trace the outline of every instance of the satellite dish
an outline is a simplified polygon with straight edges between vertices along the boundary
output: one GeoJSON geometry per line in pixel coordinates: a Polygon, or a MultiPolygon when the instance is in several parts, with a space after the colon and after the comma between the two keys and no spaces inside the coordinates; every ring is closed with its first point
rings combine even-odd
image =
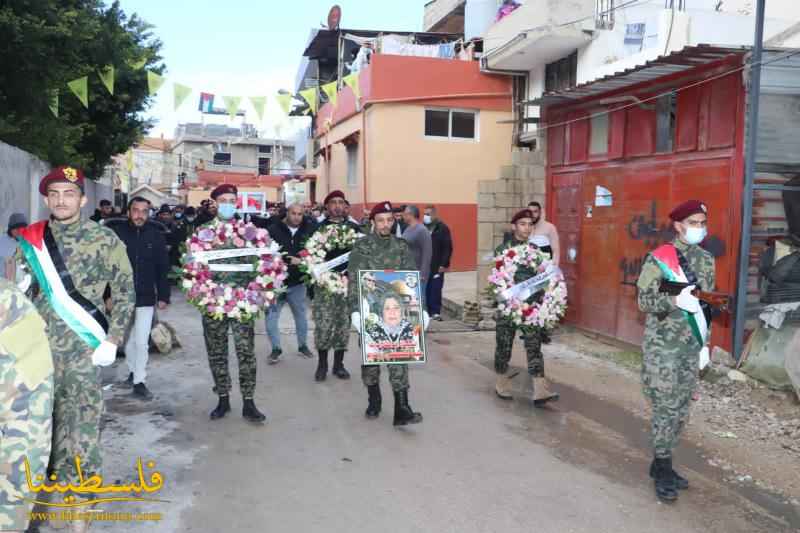
{"type": "Polygon", "coordinates": [[[341,9],[339,5],[335,5],[330,9],[327,20],[327,25],[329,30],[338,30],[340,25],[341,17],[341,9]]]}

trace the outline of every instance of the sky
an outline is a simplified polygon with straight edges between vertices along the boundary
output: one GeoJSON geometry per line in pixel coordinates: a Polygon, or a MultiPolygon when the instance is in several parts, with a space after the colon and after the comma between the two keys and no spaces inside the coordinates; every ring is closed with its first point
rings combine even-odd
{"type": "MultiPolygon", "coordinates": [[[[171,138],[178,123],[200,122],[201,116],[197,108],[201,91],[216,94],[214,107],[224,107],[220,96],[243,96],[240,109],[247,112],[246,122],[253,123],[268,137],[292,138],[292,132],[305,126],[309,118],[289,118],[280,109],[273,96],[282,88],[293,92],[296,72],[312,28],[318,28],[324,23],[335,0],[296,0],[288,2],[276,0],[177,1],[173,0],[121,0],[121,6],[127,14],[135,13],[154,26],[154,32],[163,43],[162,54],[166,68],[165,81],[148,113],[158,122],[149,135],[171,138]],[[192,87],[192,93],[176,112],[173,107],[173,81],[192,87]],[[246,96],[268,96],[267,110],[262,124],[247,100],[246,96]]],[[[404,31],[421,31],[425,0],[341,0],[342,19],[341,27],[349,29],[370,29],[404,31]]],[[[225,123],[236,126],[242,122],[239,116],[233,122],[226,116],[206,116],[206,122],[225,123]]]]}

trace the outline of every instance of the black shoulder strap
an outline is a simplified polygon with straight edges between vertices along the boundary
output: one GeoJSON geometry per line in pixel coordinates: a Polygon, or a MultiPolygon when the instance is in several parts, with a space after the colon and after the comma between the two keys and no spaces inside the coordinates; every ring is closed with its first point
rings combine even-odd
{"type": "Polygon", "coordinates": [[[698,285],[698,278],[694,271],[691,268],[686,258],[680,250],[676,247],[676,251],[679,264],[685,275],[688,283],[699,286],[697,287],[701,289],[703,288],[698,285]]]}
{"type": "Polygon", "coordinates": [[[108,331],[108,323],[104,314],[79,292],[75,286],[59,249],[51,231],[49,224],[46,224],[44,232],[44,242],[56,270],[69,296],[93,317],[107,334],[108,331]]]}

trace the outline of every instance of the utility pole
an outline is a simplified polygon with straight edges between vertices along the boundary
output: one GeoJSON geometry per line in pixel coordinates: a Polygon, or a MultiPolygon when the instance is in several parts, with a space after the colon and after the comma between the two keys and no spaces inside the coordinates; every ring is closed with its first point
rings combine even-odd
{"type": "Polygon", "coordinates": [[[762,50],[765,8],[765,0],[757,0],[754,47],[750,58],[750,82],[747,119],[744,188],[743,197],[741,239],[738,272],[738,281],[736,295],[736,309],[734,329],[734,356],[737,360],[741,359],[744,343],[744,328],[746,320],[746,311],[752,231],[752,218],[754,179],[756,166],[759,108],[760,99],[762,50]]]}

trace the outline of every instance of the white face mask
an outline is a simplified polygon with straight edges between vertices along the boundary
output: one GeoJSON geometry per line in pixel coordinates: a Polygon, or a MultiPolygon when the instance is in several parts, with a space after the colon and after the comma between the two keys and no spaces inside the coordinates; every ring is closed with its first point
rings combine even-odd
{"type": "Polygon", "coordinates": [[[431,216],[429,215],[425,215],[424,214],[423,219],[424,224],[428,225],[431,224],[432,220],[431,216]]]}
{"type": "Polygon", "coordinates": [[[703,227],[702,228],[692,227],[688,227],[684,236],[685,241],[689,244],[694,245],[701,243],[705,238],[707,234],[707,229],[703,227]]]}

